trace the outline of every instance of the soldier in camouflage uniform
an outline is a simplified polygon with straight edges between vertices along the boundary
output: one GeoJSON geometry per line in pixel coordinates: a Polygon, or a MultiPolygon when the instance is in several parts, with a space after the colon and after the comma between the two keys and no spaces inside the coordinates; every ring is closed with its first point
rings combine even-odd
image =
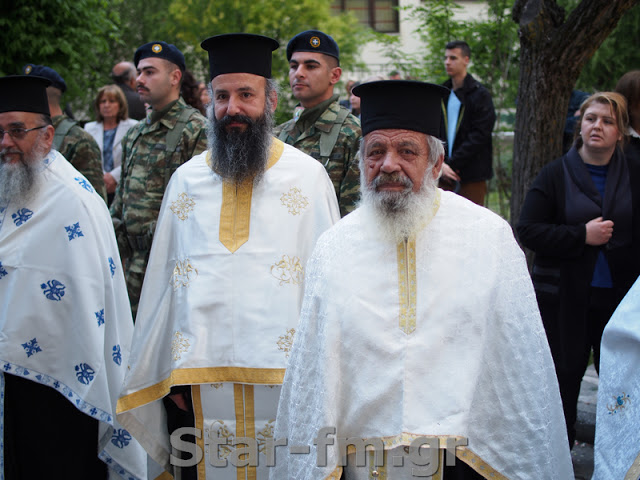
{"type": "Polygon", "coordinates": [[[82,173],[106,202],[106,189],[103,178],[102,157],[99,147],[94,138],[73,120],[63,113],[61,107],[61,98],[67,87],[63,78],[54,70],[49,67],[39,65],[27,64],[23,69],[23,74],[43,77],[50,80],[51,84],[47,89],[47,94],[53,125],[56,131],[52,147],[63,155],[76,169],[82,173]]]}
{"type": "Polygon", "coordinates": [[[297,148],[310,155],[324,165],[334,185],[342,217],[355,209],[359,196],[359,185],[360,175],[357,154],[361,133],[360,120],[339,104],[338,95],[333,95],[334,85],[339,81],[342,71],[339,65],[339,49],[333,38],[319,31],[310,30],[296,35],[287,45],[287,58],[290,64],[289,79],[295,97],[300,102],[293,119],[277,127],[276,134],[280,140],[297,148]]]}
{"type": "Polygon", "coordinates": [[[137,89],[142,99],[152,107],[146,119],[131,128],[122,140],[123,155],[121,180],[118,184],[111,212],[121,255],[125,263],[125,272],[132,311],[135,317],[158,214],[160,209],[165,189],[173,172],[189,159],[207,149],[205,118],[195,109],[188,106],[180,96],[180,85],[185,67],[184,56],[175,46],[162,42],[152,42],[139,47],[133,59],[138,72],[137,89]]]}

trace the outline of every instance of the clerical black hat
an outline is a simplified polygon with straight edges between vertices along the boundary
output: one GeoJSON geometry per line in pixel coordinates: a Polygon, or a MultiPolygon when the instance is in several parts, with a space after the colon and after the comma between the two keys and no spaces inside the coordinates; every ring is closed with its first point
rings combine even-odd
{"type": "Polygon", "coordinates": [[[339,47],[332,37],[318,30],[309,30],[300,33],[293,37],[288,43],[286,52],[288,61],[290,61],[293,53],[298,51],[307,52],[317,52],[332,56],[339,61],[339,47]]]}
{"type": "Polygon", "coordinates": [[[46,78],[50,80],[52,86],[59,89],[64,93],[66,91],[67,87],[65,80],[53,69],[49,67],[41,65],[30,64],[26,64],[23,68],[23,75],[32,75],[46,78]]]}
{"type": "Polygon", "coordinates": [[[208,38],[201,43],[201,47],[208,52],[210,69],[210,80],[221,74],[236,73],[247,73],[262,76],[266,78],[271,78],[272,52],[279,47],[279,43],[274,39],[260,35],[240,33],[218,35],[208,38]]]}
{"type": "Polygon", "coordinates": [[[423,82],[402,80],[385,80],[365,83],[351,89],[354,95],[361,97],[361,123],[363,136],[375,130],[386,129],[402,129],[416,131],[440,138],[441,115],[442,101],[450,90],[442,86],[423,82]]]}
{"type": "Polygon", "coordinates": [[[137,68],[139,61],[145,58],[161,58],[169,61],[177,66],[184,72],[186,68],[185,58],[181,51],[174,45],[161,41],[153,41],[139,47],[134,54],[134,63],[137,68]]]}
{"type": "Polygon", "coordinates": [[[46,78],[33,75],[15,75],[0,78],[0,113],[16,111],[29,112],[50,115],[46,87],[50,85],[51,81],[46,78]]]}

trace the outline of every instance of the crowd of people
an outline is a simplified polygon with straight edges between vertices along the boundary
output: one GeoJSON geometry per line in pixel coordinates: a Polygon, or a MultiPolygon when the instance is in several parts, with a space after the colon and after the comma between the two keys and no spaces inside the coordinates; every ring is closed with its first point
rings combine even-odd
{"type": "Polygon", "coordinates": [[[29,62],[20,73],[0,80],[0,478],[47,478],[59,471],[71,479],[408,479],[417,476],[445,480],[573,478],[572,459],[579,388],[591,356],[600,376],[594,480],[640,478],[637,401],[640,383],[636,370],[640,332],[636,324],[640,294],[640,70],[625,74],[612,92],[579,93],[582,103],[568,107],[576,127],[570,147],[559,159],[550,159],[531,185],[515,229],[484,206],[492,170],[492,133],[496,117],[490,91],[468,72],[472,52],[465,41],[452,41],[444,47],[444,65],[449,79],[442,85],[401,78],[400,74],[347,81],[347,97],[341,100],[336,89],[342,78],[339,44],[325,31],[307,30],[292,37],[286,47],[291,95],[299,102],[290,120],[274,126],[274,114],[282,94],[272,77],[272,60],[281,46],[273,38],[245,33],[216,35],[201,42],[209,58],[208,83],[196,80],[177,46],[163,41],[145,43],[111,70],[111,82],[98,90],[94,104],[95,120],[82,127],[61,109],[66,84],[59,71],[29,62]],[[534,252],[531,272],[519,243],[534,252]]]}

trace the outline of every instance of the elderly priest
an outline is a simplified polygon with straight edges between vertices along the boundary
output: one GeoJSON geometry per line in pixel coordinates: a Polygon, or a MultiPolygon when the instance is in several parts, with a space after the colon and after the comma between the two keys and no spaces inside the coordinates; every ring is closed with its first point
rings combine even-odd
{"type": "Polygon", "coordinates": [[[133,331],[133,325],[122,268],[111,220],[105,203],[86,178],[52,147],[54,135],[46,92],[49,79],[30,75],[0,78],[0,364],[0,446],[0,478],[12,479],[59,478],[75,479],[146,478],[146,456],[138,443],[115,420],[116,402],[124,379],[133,331]]]}
{"type": "Polygon", "coordinates": [[[443,87],[413,81],[381,81],[362,84],[353,93],[360,96],[364,139],[360,149],[362,205],[321,237],[307,268],[304,305],[279,404],[275,439],[288,439],[288,448],[281,447],[270,479],[410,479],[418,477],[440,479],[573,479],[572,467],[555,373],[524,257],[506,222],[488,210],[436,187],[443,160],[443,144],[438,138],[443,87]],[[301,448],[309,449],[306,455],[296,454],[301,448]]]}

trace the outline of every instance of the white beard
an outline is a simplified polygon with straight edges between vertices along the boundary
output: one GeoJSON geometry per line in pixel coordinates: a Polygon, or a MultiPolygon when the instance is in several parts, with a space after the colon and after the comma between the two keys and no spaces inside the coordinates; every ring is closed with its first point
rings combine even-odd
{"type": "Polygon", "coordinates": [[[361,174],[362,198],[360,203],[372,217],[372,222],[377,225],[383,238],[387,241],[394,243],[400,242],[421,230],[425,226],[432,214],[431,210],[436,197],[437,179],[433,178],[432,172],[433,168],[431,166],[425,173],[420,190],[416,193],[411,190],[413,185],[409,186],[403,192],[377,192],[372,182],[368,184],[361,174]]]}
{"type": "Polygon", "coordinates": [[[21,161],[11,164],[6,162],[3,157],[4,152],[0,152],[0,206],[5,206],[12,202],[22,204],[31,199],[38,190],[39,185],[42,161],[47,153],[47,149],[44,144],[37,142],[30,153],[23,155],[21,161]]]}

